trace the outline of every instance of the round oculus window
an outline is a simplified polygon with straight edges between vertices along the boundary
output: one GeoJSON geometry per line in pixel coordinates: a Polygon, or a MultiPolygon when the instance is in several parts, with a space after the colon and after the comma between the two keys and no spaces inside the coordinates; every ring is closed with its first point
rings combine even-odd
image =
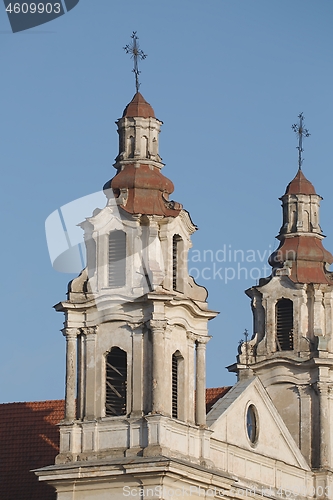
{"type": "Polygon", "coordinates": [[[257,413],[256,408],[252,404],[248,407],[246,415],[246,424],[247,434],[250,441],[253,445],[256,442],[258,434],[258,430],[257,413]]]}

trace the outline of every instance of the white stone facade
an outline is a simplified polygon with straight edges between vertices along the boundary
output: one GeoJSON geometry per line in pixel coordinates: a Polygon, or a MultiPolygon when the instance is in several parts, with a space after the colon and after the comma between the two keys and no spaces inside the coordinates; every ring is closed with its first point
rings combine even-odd
{"type": "MultiPolygon", "coordinates": [[[[240,346],[237,363],[228,368],[238,374],[238,383],[205,414],[205,347],[209,340],[208,321],[218,314],[208,309],[207,292],[188,275],[187,256],[195,227],[186,211],[175,207],[160,187],[146,187],[147,166],[155,176],[163,168],[158,149],[158,138],[161,122],[153,116],[125,116],[118,121],[119,153],[115,164],[118,174],[132,172],[133,180],[126,178],[127,185],[118,190],[115,198],[109,190],[107,205],[81,224],[85,234],[88,267],[69,286],[68,299],[55,307],[65,314],[64,335],[67,341],[66,384],[66,415],[60,426],[60,452],[54,465],[36,471],[40,479],[56,487],[58,500],[118,500],[137,496],[156,499],[179,497],[240,499],[245,498],[333,498],[333,444],[331,421],[333,413],[333,338],[332,331],[333,285],[323,266],[324,282],[295,282],[295,266],[306,272],[307,259],[278,260],[271,276],[246,292],[252,300],[254,331],[252,339],[240,346]],[[126,354],[124,391],[121,395],[123,413],[112,416],[107,412],[108,361],[114,347],[126,354]],[[156,199],[169,211],[164,214],[130,211],[130,197],[137,188],[141,197],[143,190],[155,189],[156,199]],[[281,344],[286,329],[277,312],[277,305],[282,298],[291,308],[290,344],[281,344]],[[111,268],[110,234],[122,232],[124,256],[111,268]],[[114,287],[110,276],[118,267],[124,274],[114,287]],[[134,179],[137,173],[144,175],[139,183],[134,179]]],[[[282,242],[301,233],[306,238],[323,239],[319,223],[319,196],[312,193],[286,193],[283,198],[283,222],[280,234],[282,242]]],[[[313,270],[317,272],[321,265],[317,257],[313,270]]],[[[306,182],[300,176],[299,186],[306,182]]]]}

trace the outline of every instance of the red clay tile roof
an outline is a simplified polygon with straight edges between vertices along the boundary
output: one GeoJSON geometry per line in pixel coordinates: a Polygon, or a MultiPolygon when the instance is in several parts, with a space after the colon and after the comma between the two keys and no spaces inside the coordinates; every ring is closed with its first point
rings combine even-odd
{"type": "Polygon", "coordinates": [[[142,117],[144,118],[155,117],[154,111],[151,105],[145,100],[140,92],[137,92],[134,96],[132,100],[126,107],[123,113],[123,117],[142,117]]]}
{"type": "Polygon", "coordinates": [[[211,388],[207,388],[206,391],[206,413],[208,413],[214,404],[228,392],[231,388],[231,386],[225,386],[227,387],[211,388]]]}
{"type": "Polygon", "coordinates": [[[51,486],[38,482],[38,478],[30,470],[54,464],[55,458],[59,451],[59,429],[57,425],[64,417],[64,400],[49,401],[1,404],[0,405],[0,500],[56,500],[55,490],[51,486]]]}
{"type": "MultiPolygon", "coordinates": [[[[37,476],[31,470],[54,464],[56,456],[59,452],[59,428],[57,424],[64,418],[64,400],[52,400],[51,401],[31,402],[0,404],[0,500],[56,500],[55,490],[47,484],[38,482],[37,476]]],[[[218,399],[225,395],[231,387],[206,388],[206,408],[208,412],[218,399]]]]}
{"type": "Polygon", "coordinates": [[[311,182],[307,180],[302,171],[299,169],[294,179],[287,186],[285,194],[303,194],[307,195],[316,194],[315,188],[314,187],[311,182]]]}
{"type": "Polygon", "coordinates": [[[274,267],[279,263],[281,265],[288,260],[292,262],[290,279],[296,283],[315,283],[332,284],[331,274],[326,272],[326,264],[333,264],[333,255],[324,248],[321,240],[315,237],[309,237],[297,234],[290,238],[286,238],[282,240],[279,247],[270,257],[269,263],[274,267]]]}
{"type": "Polygon", "coordinates": [[[128,198],[125,206],[121,205],[124,210],[132,214],[164,215],[174,217],[178,216],[182,207],[179,203],[169,201],[168,196],[173,192],[174,188],[173,183],[161,173],[157,167],[151,167],[150,165],[140,164],[138,168],[133,164],[127,164],[124,169],[118,172],[112,180],[103,187],[108,190],[111,186],[116,198],[120,190],[126,188],[128,191],[128,198]]]}

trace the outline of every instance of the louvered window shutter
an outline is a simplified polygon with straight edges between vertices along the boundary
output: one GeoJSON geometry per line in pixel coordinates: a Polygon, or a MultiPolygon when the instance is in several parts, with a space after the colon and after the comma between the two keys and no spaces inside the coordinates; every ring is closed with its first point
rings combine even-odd
{"type": "Polygon", "coordinates": [[[116,230],[118,231],[112,231],[109,235],[109,257],[108,262],[109,266],[108,273],[108,281],[109,287],[114,288],[118,288],[122,287],[126,285],[126,233],[122,231],[116,230]]]}
{"type": "Polygon", "coordinates": [[[277,345],[279,350],[293,350],[294,346],[293,337],[293,303],[291,300],[282,298],[278,301],[276,305],[276,325],[277,345]]]}

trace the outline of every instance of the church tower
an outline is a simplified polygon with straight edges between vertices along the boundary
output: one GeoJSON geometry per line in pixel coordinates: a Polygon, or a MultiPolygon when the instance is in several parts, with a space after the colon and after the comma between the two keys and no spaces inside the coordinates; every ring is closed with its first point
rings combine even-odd
{"type": "Polygon", "coordinates": [[[327,269],[333,261],[333,257],[323,246],[322,241],[324,237],[319,222],[320,197],[299,168],[295,177],[288,185],[282,198],[283,222],[277,239],[281,242],[278,248],[270,257],[269,262],[272,267],[272,275],[259,281],[259,286],[254,286],[245,292],[251,298],[254,321],[253,339],[241,345],[237,364],[228,368],[232,371],[236,371],[240,379],[253,375],[258,376],[265,387],[292,435],[311,467],[324,469],[333,467],[333,442],[330,431],[330,420],[333,410],[332,400],[333,376],[333,333],[332,329],[333,293],[333,274],[327,269]]]}
{"type": "Polygon", "coordinates": [[[205,394],[205,348],[209,339],[207,324],[217,313],[208,309],[206,289],[196,284],[188,274],[187,257],[191,244],[191,235],[196,229],[187,211],[178,203],[168,200],[174,188],[172,182],[162,174],[163,163],[159,155],[159,133],[162,122],[155,117],[154,110],[137,91],[118,122],[119,152],[115,163],[116,175],[104,186],[107,202],[103,209],[96,209],[91,217],[82,222],[87,251],[87,268],[69,284],[67,300],[58,304],[55,309],[66,314],[63,332],[67,342],[65,418],[60,426],[60,452],[55,463],[79,465],[84,463],[129,457],[177,456],[198,464],[205,464],[206,417],[205,394]]]}
{"type": "Polygon", "coordinates": [[[187,257],[195,227],[189,215],[180,204],[170,200],[174,184],[162,174],[163,165],[158,147],[161,122],[155,116],[154,110],[137,91],[118,122],[119,150],[115,163],[116,174],[104,187],[106,206],[81,223],[87,250],[87,267],[69,284],[67,300],[57,304],[56,310],[66,314],[63,333],[66,338],[66,387],[65,416],[60,425],[60,450],[55,464],[34,472],[57,490],[57,500],[124,500],[125,496],[169,500],[176,496],[196,500],[203,498],[289,498],[294,491],[300,499],[323,498],[320,492],[332,491],[332,439],[330,434],[333,354],[332,326],[333,278],[327,267],[333,260],[333,256],[324,249],[319,221],[319,197],[300,169],[282,197],[283,223],[279,234],[280,246],[270,259],[273,274],[245,292],[251,297],[254,317],[254,334],[251,340],[242,344],[236,364],[228,368],[238,374],[236,386],[220,389],[206,416],[205,348],[209,338],[207,324],[217,313],[208,309],[206,289],[196,284],[188,274],[187,257]]]}

